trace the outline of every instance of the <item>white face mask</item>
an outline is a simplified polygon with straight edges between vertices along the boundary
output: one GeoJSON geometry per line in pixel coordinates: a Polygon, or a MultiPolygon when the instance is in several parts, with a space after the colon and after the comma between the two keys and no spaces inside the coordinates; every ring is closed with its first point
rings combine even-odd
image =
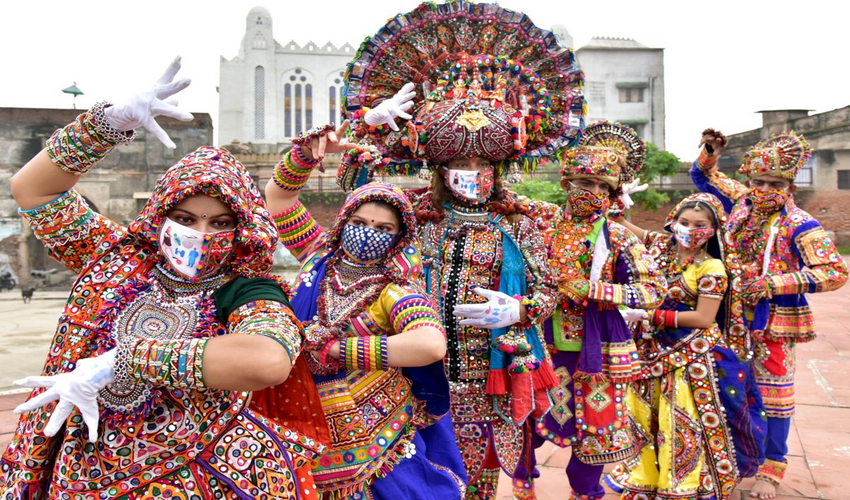
{"type": "Polygon", "coordinates": [[[166,217],[158,238],[161,251],[175,271],[190,279],[202,279],[218,269],[224,264],[232,252],[235,230],[224,231],[213,233],[204,233],[177,223],[166,217]]]}
{"type": "Polygon", "coordinates": [[[446,169],[446,179],[447,187],[456,195],[469,200],[476,201],[483,201],[488,199],[492,191],[492,173],[487,176],[482,176],[480,172],[473,170],[468,170],[446,169]]]}

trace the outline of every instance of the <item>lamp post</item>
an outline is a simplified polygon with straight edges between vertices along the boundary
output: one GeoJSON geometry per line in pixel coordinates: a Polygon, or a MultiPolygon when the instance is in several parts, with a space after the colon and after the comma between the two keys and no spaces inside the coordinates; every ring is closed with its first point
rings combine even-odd
{"type": "Polygon", "coordinates": [[[62,90],[63,94],[64,93],[73,95],[73,109],[77,110],[76,109],[76,97],[79,95],[84,95],[82,91],[77,87],[76,82],[74,84],[62,90]]]}

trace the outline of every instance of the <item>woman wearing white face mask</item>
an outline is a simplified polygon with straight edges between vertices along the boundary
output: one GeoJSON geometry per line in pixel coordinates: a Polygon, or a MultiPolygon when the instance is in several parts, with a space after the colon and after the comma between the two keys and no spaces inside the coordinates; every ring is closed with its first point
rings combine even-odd
{"type": "Polygon", "coordinates": [[[638,324],[641,373],[626,398],[630,412],[646,438],[637,457],[619,465],[605,480],[616,490],[632,497],[642,494],[657,498],[729,498],[741,477],[755,474],[764,453],[762,443],[766,430],[761,399],[748,363],[739,361],[738,354],[748,352],[747,331],[733,313],[728,320],[726,312],[737,310],[726,293],[730,283],[722,234],[726,217],[719,199],[709,194],[699,193],[685,198],[669,215],[664,228],[671,234],[648,232],[625,220],[618,220],[643,240],[667,280],[668,290],[664,303],[653,312],[623,311],[624,317],[638,324]]]}
{"type": "Polygon", "coordinates": [[[244,167],[225,150],[204,146],[184,157],[161,177],[142,213],[126,228],[91,210],[73,187],[79,178],[118,145],[131,142],[140,126],[172,148],[172,142],[153,119],[160,114],[188,121],[192,116],[162,101],[188,85],[188,80],[172,81],[181,66],[176,59],[153,89],[123,104],[100,103],[51,136],[45,148],[16,174],[11,183],[22,214],[54,258],[79,275],[62,316],[42,375],[15,382],[36,389],[29,401],[17,407],[22,422],[3,458],[0,498],[260,498],[299,498],[296,489],[313,488],[308,463],[324,447],[295,429],[313,430],[323,423],[313,384],[302,363],[293,366],[301,350],[302,330],[289,305],[285,286],[268,277],[278,236],[265,204],[244,167]],[[305,425],[282,427],[249,407],[250,392],[285,382],[281,389],[292,397],[288,419],[305,425]]]}
{"type": "MultiPolygon", "coordinates": [[[[344,128],[306,134],[281,161],[265,190],[283,243],[302,264],[293,306],[307,333],[307,359],[321,398],[331,434],[329,451],[314,461],[312,474],[321,497],[338,499],[402,499],[461,498],[466,486],[461,458],[451,432],[448,386],[441,361],[447,349],[444,330],[431,299],[419,286],[422,269],[412,206],[401,190],[389,184],[373,182],[356,189],[345,202],[333,227],[325,234],[297,197],[307,178],[324,154],[353,148],[340,138],[344,128]]],[[[288,405],[273,389],[256,395],[273,418],[279,410],[283,419],[288,405]]]]}

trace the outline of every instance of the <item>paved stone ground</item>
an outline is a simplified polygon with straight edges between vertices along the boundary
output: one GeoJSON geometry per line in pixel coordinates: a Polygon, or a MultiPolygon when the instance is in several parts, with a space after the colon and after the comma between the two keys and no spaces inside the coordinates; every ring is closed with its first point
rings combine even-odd
{"type": "MultiPolygon", "coordinates": [[[[778,499],[816,499],[841,500],[850,498],[850,286],[836,292],[809,296],[818,321],[820,337],[815,341],[797,346],[797,409],[789,442],[789,466],[785,482],[779,489],[778,499]]],[[[4,392],[15,378],[39,372],[58,316],[67,295],[61,293],[37,292],[31,304],[23,304],[17,292],[0,293],[0,408],[0,448],[6,448],[17,421],[11,410],[26,398],[27,394],[4,392]]],[[[543,500],[560,500],[568,497],[569,486],[564,471],[570,452],[547,444],[538,451],[538,462],[542,464],[541,477],[538,481],[538,499],[543,500]]],[[[503,475],[498,494],[498,500],[509,500],[511,496],[509,479],[503,475]]],[[[743,482],[733,496],[733,500],[745,499],[754,481],[749,479],[743,482]]],[[[617,499],[617,494],[609,493],[605,499],[617,499]]]]}

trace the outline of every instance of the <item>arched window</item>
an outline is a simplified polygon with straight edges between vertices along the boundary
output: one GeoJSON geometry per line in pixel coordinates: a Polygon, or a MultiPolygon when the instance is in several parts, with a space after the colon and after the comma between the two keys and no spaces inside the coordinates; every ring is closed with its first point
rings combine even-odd
{"type": "Polygon", "coordinates": [[[326,77],[329,100],[328,101],[328,111],[330,120],[329,123],[337,123],[341,120],[342,108],[342,86],[343,84],[342,79],[344,74],[344,70],[337,70],[326,77]]]}
{"type": "Polygon", "coordinates": [[[302,101],[302,84],[295,84],[295,101],[294,105],[295,117],[295,129],[296,133],[304,130],[303,126],[302,115],[303,104],[302,101]]]}
{"type": "Polygon", "coordinates": [[[309,130],[312,126],[313,118],[313,108],[312,104],[313,100],[312,91],[312,84],[305,84],[305,128],[309,130]]]}
{"type": "Polygon", "coordinates": [[[335,86],[329,86],[329,119],[328,123],[335,123],[338,116],[336,112],[337,108],[337,101],[336,90],[337,90],[335,86]]]}
{"type": "Polygon", "coordinates": [[[286,137],[292,137],[292,116],[291,112],[292,106],[292,85],[288,83],[284,85],[284,113],[285,133],[286,137]]]}
{"type": "Polygon", "coordinates": [[[257,66],[255,69],[255,136],[257,139],[261,139],[265,138],[265,72],[263,66],[257,66]]]}

